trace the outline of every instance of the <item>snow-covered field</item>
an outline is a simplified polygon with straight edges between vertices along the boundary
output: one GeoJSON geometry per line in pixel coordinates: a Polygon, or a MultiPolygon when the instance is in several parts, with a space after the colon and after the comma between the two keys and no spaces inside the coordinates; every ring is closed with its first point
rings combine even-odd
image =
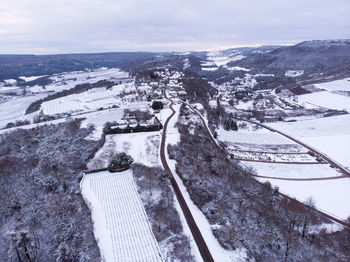
{"type": "Polygon", "coordinates": [[[344,79],[318,84],[314,84],[314,86],[318,88],[323,89],[330,91],[349,91],[350,93],[350,78],[346,78],[344,79]]]}
{"type": "Polygon", "coordinates": [[[51,91],[58,92],[64,90],[70,89],[74,87],[79,84],[86,83],[93,83],[97,82],[101,80],[120,79],[128,78],[129,74],[117,68],[98,68],[100,69],[81,71],[75,71],[57,74],[50,77],[50,79],[54,82],[48,85],[46,85],[44,89],[40,86],[34,86],[29,88],[28,90],[34,92],[46,92],[51,91]]]}
{"type": "Polygon", "coordinates": [[[146,132],[123,134],[107,135],[106,140],[104,145],[96,154],[93,159],[89,162],[88,167],[89,169],[102,168],[107,167],[110,159],[114,153],[119,152],[124,152],[132,156],[135,162],[138,163],[149,166],[156,166],[160,165],[159,158],[160,132],[156,131],[154,132],[146,132]]]}
{"type": "Polygon", "coordinates": [[[239,131],[227,131],[222,128],[221,128],[217,130],[218,138],[221,141],[230,143],[241,142],[255,144],[292,144],[294,143],[290,140],[276,133],[270,131],[266,129],[260,129],[254,132],[248,131],[242,130],[244,131],[237,130],[239,131]]]}
{"type": "Polygon", "coordinates": [[[122,261],[120,262],[135,261],[163,261],[159,248],[152,231],[147,216],[133,180],[132,171],[128,170],[120,173],[109,173],[108,171],[85,175],[81,185],[82,194],[88,203],[92,213],[92,217],[94,224],[94,233],[101,251],[102,258],[107,262],[122,261]]]}
{"type": "Polygon", "coordinates": [[[253,102],[255,102],[251,100],[247,102],[245,102],[241,100],[240,99],[237,105],[235,105],[236,110],[237,109],[245,110],[249,110],[253,109],[253,102]]]}
{"type": "Polygon", "coordinates": [[[106,122],[120,121],[120,120],[123,116],[124,112],[124,108],[118,108],[116,109],[112,109],[87,113],[82,115],[78,115],[77,118],[81,117],[86,119],[82,121],[81,126],[82,128],[86,128],[90,125],[94,125],[95,129],[91,135],[90,134],[89,139],[95,140],[99,140],[100,139],[103,132],[103,129],[106,122]]]}
{"type": "Polygon", "coordinates": [[[43,77],[47,75],[42,75],[44,76],[30,76],[32,77],[20,76],[19,78],[26,82],[33,81],[35,80],[43,77]]]}
{"type": "Polygon", "coordinates": [[[350,195],[350,179],[346,178],[333,180],[315,181],[288,181],[272,179],[267,179],[259,178],[258,180],[262,182],[269,181],[274,186],[278,186],[281,192],[295,198],[300,201],[305,201],[311,197],[315,202],[315,206],[319,209],[324,211],[327,213],[345,220],[350,216],[350,201],[349,203],[350,195]]]}
{"type": "Polygon", "coordinates": [[[304,74],[304,70],[287,70],[285,74],[286,77],[296,77],[300,76],[304,74]]]}
{"type": "Polygon", "coordinates": [[[302,95],[298,96],[298,103],[303,106],[307,108],[315,108],[319,106],[331,109],[340,110],[346,110],[350,113],[350,78],[346,78],[339,80],[333,81],[312,85],[316,88],[322,91],[302,95]]]}
{"type": "Polygon", "coordinates": [[[257,175],[262,176],[283,178],[302,179],[315,178],[334,177],[342,175],[336,170],[332,168],[327,164],[314,165],[306,164],[277,164],[254,162],[242,162],[247,166],[251,167],[255,170],[257,175]]]}
{"type": "Polygon", "coordinates": [[[295,154],[287,153],[289,154],[279,153],[269,153],[253,152],[237,151],[230,148],[228,148],[228,151],[233,154],[236,159],[249,160],[265,161],[274,162],[296,162],[301,163],[299,162],[308,163],[313,163],[317,162],[315,158],[308,154],[307,153],[303,154],[298,154],[300,153],[295,154]]]}
{"type": "Polygon", "coordinates": [[[345,110],[349,112],[350,112],[350,97],[338,94],[333,93],[328,91],[320,91],[322,92],[317,92],[298,96],[298,103],[307,108],[317,108],[317,106],[338,110],[345,110]]]}
{"type": "Polygon", "coordinates": [[[39,95],[34,95],[21,97],[17,97],[17,96],[3,103],[0,103],[0,128],[2,128],[7,125],[6,124],[10,122],[14,122],[17,120],[23,120],[25,115],[25,112],[29,105],[35,101],[40,99],[46,96],[45,94],[37,94],[39,95]]]}
{"type": "Polygon", "coordinates": [[[104,108],[116,105],[120,107],[126,104],[126,101],[121,98],[120,95],[122,93],[126,90],[128,91],[136,91],[133,82],[128,84],[124,84],[116,85],[111,88],[107,90],[104,88],[95,88],[79,94],[74,94],[52,100],[42,103],[41,108],[44,114],[49,115],[59,114],[66,113],[72,113],[88,111],[94,111],[101,107],[105,107],[104,108]]]}
{"type": "Polygon", "coordinates": [[[346,167],[350,169],[350,119],[350,115],[341,115],[332,117],[301,121],[293,122],[284,122],[268,123],[267,125],[294,137],[319,150],[346,167]]]}
{"type": "Polygon", "coordinates": [[[202,70],[207,71],[213,71],[217,70],[221,65],[229,70],[236,70],[249,71],[251,70],[239,67],[231,67],[227,66],[228,63],[233,61],[237,61],[246,58],[238,52],[230,55],[227,55],[220,51],[212,51],[207,54],[207,57],[208,61],[204,62],[201,64],[202,68],[202,70]]]}
{"type": "MultiPolygon", "coordinates": [[[[79,84],[88,83],[93,83],[97,82],[101,80],[124,80],[130,77],[128,73],[117,68],[107,68],[103,67],[97,69],[91,70],[87,69],[84,71],[74,71],[55,74],[48,78],[53,82],[44,86],[46,87],[37,85],[28,87],[27,86],[26,90],[34,93],[58,92],[64,90],[70,89],[74,87],[79,84]]],[[[17,80],[13,79],[9,79],[2,82],[13,86],[11,87],[1,88],[1,90],[5,89],[9,89],[18,88],[17,84],[17,80]]],[[[20,76],[19,78],[26,82],[32,81],[47,76],[20,76]]],[[[0,88],[2,83],[0,81],[0,88]]]]}

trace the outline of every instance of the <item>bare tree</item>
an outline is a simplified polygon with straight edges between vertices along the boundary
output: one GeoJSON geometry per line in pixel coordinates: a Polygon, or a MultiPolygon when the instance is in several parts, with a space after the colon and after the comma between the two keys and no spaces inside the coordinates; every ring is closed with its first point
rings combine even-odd
{"type": "Polygon", "coordinates": [[[19,262],[26,261],[31,262],[35,261],[36,258],[38,254],[39,248],[40,250],[40,245],[38,237],[29,234],[29,231],[26,229],[21,229],[23,230],[14,231],[10,233],[12,247],[14,250],[16,254],[17,258],[19,262]]]}

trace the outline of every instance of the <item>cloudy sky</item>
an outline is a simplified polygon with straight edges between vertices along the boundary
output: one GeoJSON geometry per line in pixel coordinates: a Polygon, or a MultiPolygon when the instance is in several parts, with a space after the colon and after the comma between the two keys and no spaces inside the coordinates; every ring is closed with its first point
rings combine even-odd
{"type": "Polygon", "coordinates": [[[251,46],[265,44],[283,44],[294,43],[304,40],[350,38],[350,0],[210,0],[27,0],[0,0],[0,53],[29,53],[42,54],[88,52],[125,51],[180,51],[218,49],[240,46],[251,46]]]}

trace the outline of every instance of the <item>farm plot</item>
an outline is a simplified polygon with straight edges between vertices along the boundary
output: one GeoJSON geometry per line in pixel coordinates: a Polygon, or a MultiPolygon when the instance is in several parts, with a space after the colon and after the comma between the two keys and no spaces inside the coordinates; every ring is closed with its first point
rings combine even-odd
{"type": "Polygon", "coordinates": [[[114,106],[119,106],[119,107],[124,105],[123,100],[120,96],[123,91],[127,88],[133,88],[133,84],[122,84],[111,87],[113,88],[107,90],[104,88],[95,88],[80,94],[76,94],[70,95],[60,98],[45,102],[40,106],[44,114],[50,115],[68,113],[94,111],[102,107],[104,108],[114,106]]]}
{"type": "Polygon", "coordinates": [[[318,84],[314,84],[314,86],[320,89],[324,89],[330,91],[350,91],[350,78],[346,78],[344,79],[318,84]]]}
{"type": "Polygon", "coordinates": [[[227,142],[230,146],[229,148],[234,151],[243,151],[273,153],[308,153],[307,149],[297,144],[279,144],[275,145],[265,144],[255,144],[239,142],[231,143],[228,140],[227,142]]]}
{"type": "Polygon", "coordinates": [[[83,115],[79,115],[76,117],[82,117],[87,118],[82,122],[81,126],[82,128],[86,128],[90,125],[94,125],[95,129],[89,136],[88,138],[94,140],[98,140],[100,139],[103,132],[103,129],[106,122],[120,121],[123,116],[124,112],[124,108],[118,108],[116,109],[112,109],[87,113],[83,115]]]}
{"type": "Polygon", "coordinates": [[[326,164],[322,165],[297,164],[278,164],[270,163],[248,162],[244,162],[244,165],[248,166],[253,168],[255,172],[258,176],[264,176],[273,178],[290,179],[312,179],[319,178],[338,177],[342,176],[340,172],[326,164]]]}
{"type": "Polygon", "coordinates": [[[14,97],[11,99],[3,103],[0,103],[0,128],[5,127],[7,123],[11,122],[15,122],[16,120],[20,120],[24,119],[26,108],[32,103],[46,96],[45,94],[37,94],[39,95],[35,95],[20,97],[14,97]]]}
{"type": "Polygon", "coordinates": [[[234,155],[234,158],[242,160],[268,161],[269,162],[284,162],[289,163],[287,162],[310,163],[318,163],[315,158],[310,155],[306,153],[305,154],[291,153],[266,153],[241,151],[237,151],[230,149],[232,148],[227,148],[229,152],[234,155]]]}
{"type": "Polygon", "coordinates": [[[147,132],[135,133],[123,134],[107,135],[105,143],[103,147],[98,151],[93,159],[89,162],[88,167],[89,169],[102,168],[108,166],[109,161],[114,153],[119,152],[124,152],[132,156],[136,163],[140,163],[147,166],[156,166],[160,165],[159,160],[160,132],[156,131],[154,132],[147,132]]]}
{"type": "Polygon", "coordinates": [[[94,233],[101,251],[102,258],[106,261],[119,261],[123,262],[132,261],[163,261],[158,245],[153,234],[145,211],[133,180],[132,172],[130,170],[119,173],[100,172],[98,173],[85,175],[81,185],[82,193],[85,199],[88,203],[92,212],[92,216],[94,223],[94,233]]]}
{"type": "Polygon", "coordinates": [[[327,91],[320,91],[322,92],[317,92],[298,96],[298,103],[305,107],[305,108],[312,109],[318,107],[323,107],[336,110],[345,110],[349,112],[350,112],[350,97],[339,94],[334,93],[327,91]]]}
{"type": "Polygon", "coordinates": [[[263,144],[275,145],[284,144],[293,144],[293,142],[286,138],[276,133],[270,131],[266,129],[262,129],[255,131],[239,131],[241,130],[235,131],[227,131],[221,128],[217,130],[217,132],[219,140],[234,143],[238,142],[238,143],[263,144]]]}
{"type": "Polygon", "coordinates": [[[281,131],[291,136],[296,138],[326,154],[333,159],[346,167],[350,170],[350,136],[349,132],[350,128],[350,115],[342,115],[340,116],[336,116],[325,118],[293,122],[285,122],[271,123],[265,124],[277,130],[281,131]]]}

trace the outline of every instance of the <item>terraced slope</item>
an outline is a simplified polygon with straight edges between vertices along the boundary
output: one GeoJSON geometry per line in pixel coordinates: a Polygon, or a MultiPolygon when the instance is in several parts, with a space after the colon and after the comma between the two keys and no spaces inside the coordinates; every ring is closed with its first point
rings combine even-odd
{"type": "Polygon", "coordinates": [[[129,170],[119,173],[100,172],[86,175],[81,184],[82,193],[86,201],[89,203],[95,228],[95,233],[102,255],[106,261],[120,261],[124,262],[131,261],[139,261],[152,262],[163,261],[158,245],[151,230],[145,211],[133,180],[132,172],[129,170]]]}

